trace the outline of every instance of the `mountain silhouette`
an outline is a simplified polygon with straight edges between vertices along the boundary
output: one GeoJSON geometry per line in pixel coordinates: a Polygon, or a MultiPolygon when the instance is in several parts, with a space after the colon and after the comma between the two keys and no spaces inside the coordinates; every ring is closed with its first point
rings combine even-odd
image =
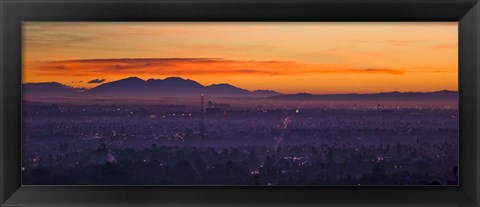
{"type": "Polygon", "coordinates": [[[90,89],[73,88],[56,82],[32,83],[23,84],[23,92],[26,97],[67,97],[90,98],[121,98],[136,99],[134,98],[147,99],[152,99],[168,97],[187,97],[198,96],[202,94],[213,97],[254,97],[267,98],[273,100],[296,101],[312,101],[316,100],[325,101],[347,101],[364,100],[387,101],[457,101],[459,92],[446,90],[433,92],[389,92],[366,94],[358,94],[354,93],[348,94],[330,94],[316,95],[307,93],[287,94],[283,94],[270,90],[261,90],[251,91],[234,86],[226,83],[214,84],[205,86],[193,80],[176,77],[170,77],[163,79],[153,79],[143,80],[137,77],[127,78],[102,84],[90,89]]]}
{"type": "Polygon", "coordinates": [[[30,96],[45,96],[47,93],[49,97],[54,96],[78,96],[90,98],[145,98],[152,99],[166,97],[176,97],[199,96],[201,93],[207,96],[226,97],[265,97],[281,94],[274,91],[264,90],[251,91],[240,88],[224,83],[205,86],[193,80],[176,77],[170,77],[163,79],[153,79],[143,80],[137,77],[127,78],[102,84],[80,93],[75,89],[55,82],[49,83],[29,83],[23,85],[30,96]]]}
{"type": "Polygon", "coordinates": [[[275,91],[271,90],[256,90],[252,92],[257,96],[262,97],[268,97],[273,96],[280,95],[282,94],[275,91]]]}
{"type": "Polygon", "coordinates": [[[22,85],[22,91],[23,95],[37,97],[67,97],[74,96],[80,92],[84,90],[85,89],[79,88],[75,88],[64,85],[57,82],[43,82],[41,83],[27,83],[22,85]]]}
{"type": "Polygon", "coordinates": [[[105,83],[86,91],[87,94],[101,95],[105,94],[114,95],[121,95],[122,93],[127,94],[134,93],[138,93],[145,89],[145,81],[136,77],[130,77],[128,78],[116,81],[105,83]]]}
{"type": "Polygon", "coordinates": [[[350,94],[333,94],[315,95],[307,93],[287,94],[268,97],[268,99],[278,100],[297,101],[312,101],[316,100],[327,101],[341,101],[364,100],[389,101],[454,101],[458,99],[458,92],[454,91],[442,90],[443,91],[427,92],[385,92],[381,93],[361,94],[352,93],[350,94]]]}
{"type": "Polygon", "coordinates": [[[247,90],[236,87],[228,84],[223,83],[221,84],[213,84],[209,86],[207,86],[205,92],[206,94],[215,95],[228,94],[237,96],[246,95],[251,95],[252,92],[251,92],[247,90]]]}
{"type": "Polygon", "coordinates": [[[169,96],[180,96],[197,95],[201,93],[203,86],[197,82],[176,77],[172,77],[164,79],[150,79],[146,81],[136,77],[131,77],[124,79],[102,84],[85,92],[86,96],[94,97],[113,98],[111,97],[125,98],[146,97],[169,96]]]}

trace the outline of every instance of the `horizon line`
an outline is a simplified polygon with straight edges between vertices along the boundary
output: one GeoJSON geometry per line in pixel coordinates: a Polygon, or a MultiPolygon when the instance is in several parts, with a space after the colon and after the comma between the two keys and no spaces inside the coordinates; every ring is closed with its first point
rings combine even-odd
{"type": "Polygon", "coordinates": [[[441,89],[425,91],[409,91],[393,90],[389,91],[369,92],[362,93],[356,92],[348,92],[340,93],[336,92],[328,93],[311,93],[303,91],[299,92],[291,93],[285,93],[270,89],[260,89],[250,90],[238,87],[234,85],[227,83],[217,83],[206,85],[200,83],[194,80],[186,78],[183,78],[179,76],[171,76],[161,79],[157,79],[153,78],[143,79],[136,76],[132,76],[124,78],[108,82],[103,82],[91,88],[78,88],[67,85],[56,81],[36,82],[32,82],[22,83],[22,86],[26,84],[38,84],[53,83],[57,83],[70,88],[80,90],[85,90],[78,93],[84,92],[105,84],[123,80],[134,78],[147,82],[149,80],[153,80],[162,81],[171,78],[178,78],[184,80],[188,80],[196,82],[204,87],[208,87],[210,86],[226,84],[237,88],[251,92],[260,91],[272,91],[278,93],[281,95],[298,95],[302,94],[309,95],[356,95],[354,94],[361,95],[377,94],[388,93],[424,93],[447,92],[454,92],[458,93],[459,91],[457,90],[441,89]]]}

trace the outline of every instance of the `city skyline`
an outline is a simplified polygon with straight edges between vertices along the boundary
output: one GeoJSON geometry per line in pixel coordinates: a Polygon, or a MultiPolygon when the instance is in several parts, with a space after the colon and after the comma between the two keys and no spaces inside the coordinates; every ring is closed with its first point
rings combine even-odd
{"type": "Polygon", "coordinates": [[[146,80],[151,78],[162,79],[173,76],[195,80],[203,85],[226,83],[249,90],[267,89],[285,93],[296,93],[303,92],[317,94],[348,93],[372,93],[390,91],[410,92],[424,92],[444,90],[458,91],[457,72],[457,23],[282,23],[101,23],[66,23],[28,22],[24,24],[24,63],[23,83],[40,82],[58,82],[71,87],[92,88],[106,82],[110,82],[133,76],[146,80]]]}

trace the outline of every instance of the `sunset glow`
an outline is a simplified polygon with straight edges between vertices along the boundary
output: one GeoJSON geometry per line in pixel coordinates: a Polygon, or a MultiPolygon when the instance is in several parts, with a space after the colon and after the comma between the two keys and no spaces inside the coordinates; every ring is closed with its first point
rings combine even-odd
{"type": "Polygon", "coordinates": [[[135,76],[146,80],[151,78],[158,79],[174,76],[194,80],[204,85],[219,83],[226,83],[249,90],[267,89],[287,93],[366,93],[390,91],[420,91],[457,90],[458,56],[458,23],[192,23],[73,23],[28,22],[23,24],[23,82],[58,82],[69,86],[81,88],[91,88],[104,83],[135,76]]]}

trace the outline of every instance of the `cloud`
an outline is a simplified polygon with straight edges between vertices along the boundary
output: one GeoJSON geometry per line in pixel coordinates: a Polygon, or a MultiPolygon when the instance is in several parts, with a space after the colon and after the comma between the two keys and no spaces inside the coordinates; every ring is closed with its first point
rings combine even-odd
{"type": "Polygon", "coordinates": [[[97,84],[102,83],[106,81],[106,79],[94,79],[87,82],[90,84],[97,84]]]}
{"type": "MultiPolygon", "coordinates": [[[[242,60],[231,60],[219,58],[123,58],[119,59],[88,59],[38,62],[34,65],[37,76],[50,76],[54,74],[57,76],[70,76],[85,77],[106,76],[110,74],[129,76],[148,75],[152,76],[161,75],[261,75],[267,76],[286,75],[300,75],[317,74],[340,73],[379,74],[399,75],[405,73],[406,70],[382,68],[357,68],[334,65],[325,65],[288,61],[264,61],[242,60]]],[[[99,79],[96,79],[89,82],[98,83],[99,79]]]]}
{"type": "Polygon", "coordinates": [[[324,71],[324,73],[368,73],[373,74],[378,73],[389,74],[398,75],[406,73],[406,71],[404,70],[392,69],[374,68],[367,68],[365,69],[350,69],[340,70],[324,71]]]}
{"type": "Polygon", "coordinates": [[[458,48],[458,44],[456,43],[448,43],[446,44],[441,44],[430,46],[430,48],[435,49],[456,49],[458,48]]]}

